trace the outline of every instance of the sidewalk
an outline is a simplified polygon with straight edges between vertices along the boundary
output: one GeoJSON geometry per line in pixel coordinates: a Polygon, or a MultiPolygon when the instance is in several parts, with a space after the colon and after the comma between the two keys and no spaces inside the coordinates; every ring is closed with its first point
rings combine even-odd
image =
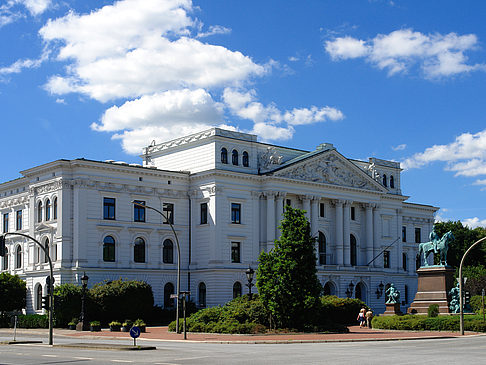
{"type": "MultiPolygon", "coordinates": [[[[168,327],[148,327],[146,333],[142,333],[139,339],[144,340],[173,341],[186,341],[212,343],[256,343],[260,344],[271,343],[305,343],[370,341],[408,340],[429,339],[448,338],[461,337],[459,332],[412,331],[402,331],[361,328],[354,326],[349,327],[350,332],[343,334],[305,333],[291,334],[287,333],[283,334],[246,335],[232,334],[219,334],[187,333],[187,340],[183,340],[183,334],[172,333],[168,332],[168,327]]],[[[129,333],[117,332],[110,332],[107,328],[100,332],[81,332],[63,329],[54,329],[54,336],[68,337],[79,340],[86,339],[130,339],[129,333]]],[[[47,336],[47,329],[17,329],[17,335],[26,334],[32,335],[47,336]]],[[[0,329],[0,334],[13,334],[13,329],[0,329]]],[[[467,332],[466,335],[485,335],[481,333],[467,332]]]]}

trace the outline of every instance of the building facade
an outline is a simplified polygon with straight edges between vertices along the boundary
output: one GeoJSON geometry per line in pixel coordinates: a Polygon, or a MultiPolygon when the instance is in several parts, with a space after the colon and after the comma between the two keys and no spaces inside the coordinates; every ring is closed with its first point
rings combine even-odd
{"type": "MultiPolygon", "coordinates": [[[[177,255],[176,240],[168,220],[172,223],[180,244],[182,265],[181,290],[191,290],[191,298],[201,307],[222,304],[247,291],[245,271],[249,265],[256,270],[259,252],[271,250],[280,233],[278,227],[285,205],[304,209],[315,237],[318,275],[326,294],[361,298],[377,312],[384,312],[384,288],[392,282],[402,294],[402,311],[406,310],[416,292],[416,257],[419,243],[426,240],[433,226],[436,207],[405,202],[409,197],[401,194],[399,163],[375,158],[359,161],[346,158],[329,143],[321,144],[312,152],[261,143],[254,135],[213,128],[206,131],[145,148],[142,155],[142,165],[114,161],[60,160],[22,171],[22,178],[0,184],[0,213],[2,217],[2,232],[19,232],[33,236],[47,248],[54,263],[55,284],[79,283],[84,271],[90,277],[89,284],[121,278],[143,280],[152,285],[156,304],[167,307],[175,305],[170,298],[176,287],[177,255]],[[133,200],[163,211],[165,218],[153,211],[134,205],[133,200]]],[[[0,268],[25,279],[28,287],[28,312],[41,312],[41,298],[46,292],[46,277],[49,271],[46,257],[34,243],[22,237],[9,235],[7,239],[8,254],[1,260],[0,268]]]]}

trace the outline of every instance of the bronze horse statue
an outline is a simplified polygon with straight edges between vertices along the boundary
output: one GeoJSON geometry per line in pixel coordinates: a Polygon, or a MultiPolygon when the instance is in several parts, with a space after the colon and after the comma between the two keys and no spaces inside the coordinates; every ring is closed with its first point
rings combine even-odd
{"type": "Polygon", "coordinates": [[[424,255],[424,261],[423,266],[429,266],[427,260],[427,259],[431,252],[434,252],[434,254],[439,254],[440,260],[439,265],[447,266],[446,258],[449,245],[454,239],[454,237],[451,231],[449,231],[443,235],[441,239],[435,240],[429,242],[419,243],[419,256],[422,252],[424,255]]]}

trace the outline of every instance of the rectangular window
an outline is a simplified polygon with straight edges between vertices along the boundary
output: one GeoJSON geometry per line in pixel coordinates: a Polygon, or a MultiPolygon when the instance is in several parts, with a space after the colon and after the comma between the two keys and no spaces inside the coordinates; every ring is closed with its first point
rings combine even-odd
{"type": "Polygon", "coordinates": [[[241,204],[237,203],[232,203],[231,206],[231,223],[237,224],[241,224],[241,204]]]}
{"type": "MultiPolygon", "coordinates": [[[[134,204],[134,221],[137,222],[145,222],[145,207],[142,207],[138,205],[134,204]]],[[[145,201],[136,200],[133,202],[145,205],[145,201]]]]}
{"type": "Polygon", "coordinates": [[[355,207],[351,207],[351,220],[355,221],[354,220],[356,219],[355,211],[355,207]]]}
{"type": "Polygon", "coordinates": [[[174,224],[174,204],[172,203],[163,203],[163,211],[166,217],[166,218],[163,223],[166,224],[174,224]]]}
{"type": "Polygon", "coordinates": [[[3,232],[6,233],[8,232],[8,225],[9,215],[10,214],[7,213],[3,214],[3,232]]]}
{"type": "Polygon", "coordinates": [[[402,242],[407,242],[407,237],[406,232],[407,234],[406,230],[406,226],[402,226],[402,242]]]}
{"type": "Polygon", "coordinates": [[[231,262],[234,263],[240,263],[241,261],[241,243],[239,242],[231,242],[231,262]]]}
{"type": "Polygon", "coordinates": [[[200,206],[200,224],[207,224],[208,222],[208,204],[206,203],[201,203],[200,206]]]}
{"type": "Polygon", "coordinates": [[[383,256],[384,264],[384,268],[390,268],[390,251],[384,251],[383,256]]]}
{"type": "Polygon", "coordinates": [[[18,210],[16,213],[16,230],[22,230],[22,210],[18,210]]]}
{"type": "Polygon", "coordinates": [[[103,206],[103,218],[106,220],[115,220],[115,198],[109,198],[105,197],[104,199],[103,206]]]}
{"type": "Polygon", "coordinates": [[[287,206],[291,206],[291,199],[286,199],[286,204],[287,206]]]}
{"type": "Polygon", "coordinates": [[[415,243],[421,243],[421,228],[415,228],[415,243]]]}
{"type": "Polygon", "coordinates": [[[321,217],[325,217],[325,205],[324,203],[320,203],[319,208],[320,206],[319,216],[321,217]]]}
{"type": "Polygon", "coordinates": [[[406,253],[402,253],[402,266],[404,271],[407,271],[407,255],[406,253]]]}

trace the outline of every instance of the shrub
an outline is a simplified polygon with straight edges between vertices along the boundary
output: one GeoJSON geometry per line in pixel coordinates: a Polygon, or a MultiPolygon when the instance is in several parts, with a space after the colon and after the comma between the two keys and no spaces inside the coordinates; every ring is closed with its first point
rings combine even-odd
{"type": "Polygon", "coordinates": [[[20,328],[48,328],[49,326],[48,315],[29,314],[27,315],[19,315],[18,317],[18,321],[17,326],[20,328]]]}
{"type": "MultiPolygon", "coordinates": [[[[472,308],[473,312],[478,313],[482,313],[482,296],[480,295],[473,295],[470,300],[470,304],[472,308]]],[[[486,302],[485,305],[486,307],[486,302]]]]}
{"type": "Polygon", "coordinates": [[[321,321],[326,322],[334,322],[343,325],[349,325],[357,323],[356,319],[359,312],[362,307],[368,308],[364,302],[358,299],[348,298],[340,298],[336,296],[323,296],[321,299],[321,306],[320,311],[321,321]]]}
{"type": "MultiPolygon", "coordinates": [[[[459,316],[445,316],[429,317],[417,315],[406,315],[402,316],[389,316],[385,317],[381,316],[374,317],[372,321],[372,326],[375,328],[399,330],[418,330],[441,331],[459,331],[459,316]]],[[[464,326],[465,330],[479,332],[486,332],[486,324],[479,318],[471,316],[467,316],[465,319],[464,326]]]]}
{"type": "Polygon", "coordinates": [[[439,314],[439,308],[438,304],[430,304],[428,308],[428,317],[437,317],[439,314]]]}
{"type": "Polygon", "coordinates": [[[91,321],[90,324],[90,326],[94,326],[93,327],[97,326],[101,326],[101,325],[100,321],[91,321]]]}
{"type": "Polygon", "coordinates": [[[140,281],[125,281],[120,279],[117,280],[99,283],[94,286],[90,290],[90,296],[93,301],[99,308],[97,315],[101,320],[102,323],[108,323],[117,318],[135,318],[140,317],[149,318],[153,309],[154,302],[152,288],[148,283],[140,281]]]}
{"type": "Polygon", "coordinates": [[[109,326],[112,327],[121,327],[122,323],[118,321],[113,321],[109,323],[109,326]]]}
{"type": "Polygon", "coordinates": [[[82,291],[81,287],[74,284],[66,283],[67,284],[62,284],[54,288],[55,301],[54,312],[54,317],[57,325],[61,327],[65,327],[69,321],[75,318],[79,317],[81,310],[81,301],[82,291]]]}

